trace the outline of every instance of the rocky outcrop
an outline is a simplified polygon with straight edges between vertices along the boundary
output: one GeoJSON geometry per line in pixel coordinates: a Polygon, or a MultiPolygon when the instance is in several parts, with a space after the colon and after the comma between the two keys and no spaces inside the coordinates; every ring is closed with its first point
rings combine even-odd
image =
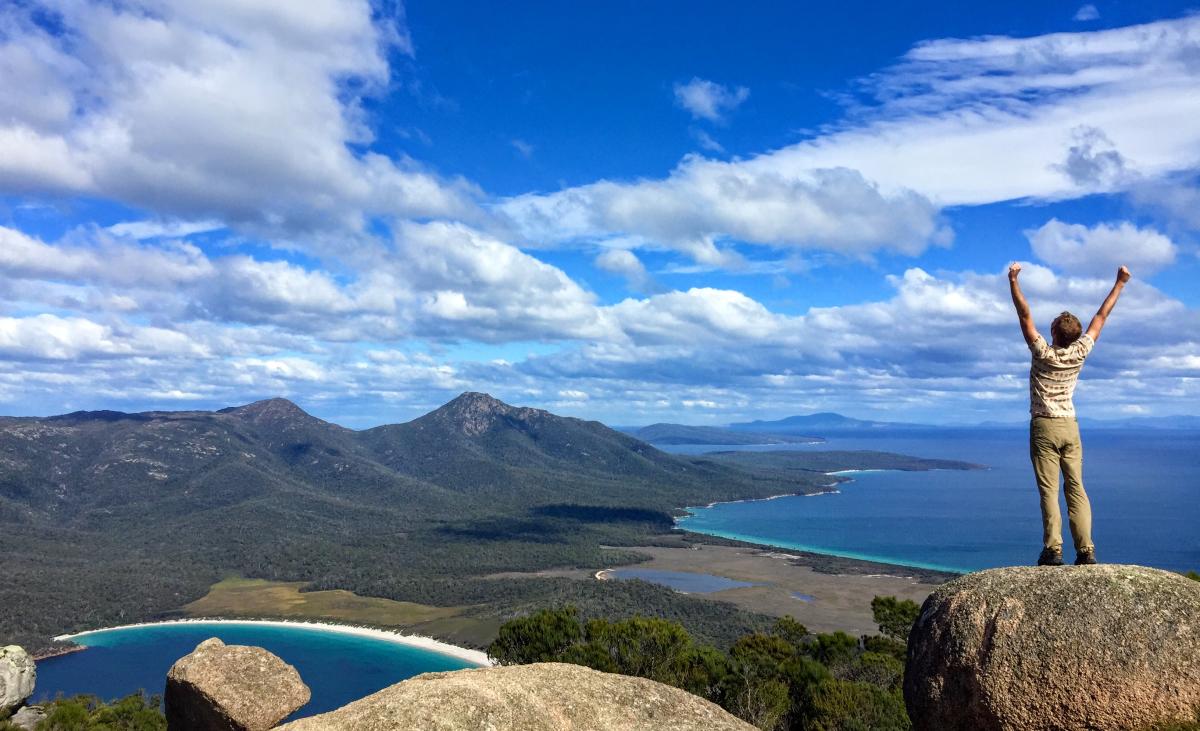
{"type": "Polygon", "coordinates": [[[34,705],[36,706],[24,706],[9,718],[9,722],[13,725],[25,731],[35,731],[38,724],[47,717],[43,707],[34,705]]]}
{"type": "Polygon", "coordinates": [[[513,407],[498,400],[488,394],[473,392],[465,392],[430,415],[449,423],[456,430],[467,436],[478,436],[490,430],[497,421],[509,419],[519,422],[542,419],[550,415],[546,411],[525,407],[513,407]]]}
{"type": "Polygon", "coordinates": [[[262,648],[224,644],[220,639],[212,638],[203,642],[190,654],[177,661],[168,673],[164,700],[168,726],[173,731],[265,731],[308,702],[311,693],[294,667],[262,648]]]}
{"type": "Polygon", "coordinates": [[[1200,704],[1200,584],[1172,573],[1135,566],[1103,565],[1097,566],[1004,568],[967,575],[943,585],[926,600],[910,636],[904,688],[905,701],[915,729],[1035,730],[1044,729],[1132,729],[1167,720],[1193,719],[1200,704]]]}
{"type": "Polygon", "coordinates": [[[17,708],[33,694],[36,680],[36,669],[34,661],[22,647],[15,645],[0,647],[0,717],[17,708]]]}
{"type": "Polygon", "coordinates": [[[752,727],[714,704],[679,689],[645,679],[605,673],[570,664],[542,663],[530,665],[499,667],[425,674],[402,682],[332,712],[285,724],[280,731],[398,731],[406,728],[427,731],[475,731],[481,729],[517,729],[531,731],[755,731],[752,727]]]}

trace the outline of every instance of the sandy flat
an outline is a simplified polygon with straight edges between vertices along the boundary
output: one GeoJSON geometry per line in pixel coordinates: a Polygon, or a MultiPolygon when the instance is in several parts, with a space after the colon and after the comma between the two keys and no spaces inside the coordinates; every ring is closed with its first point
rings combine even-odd
{"type": "Polygon", "coordinates": [[[696,547],[633,547],[635,551],[650,556],[650,561],[638,564],[635,568],[712,574],[740,581],[756,583],[761,586],[735,588],[696,596],[733,603],[747,610],[778,616],[791,615],[815,632],[845,631],[856,635],[877,633],[870,607],[872,597],[889,595],[921,603],[937,585],[906,576],[904,567],[895,567],[894,575],[832,574],[816,572],[811,567],[794,564],[786,550],[773,551],[750,548],[696,544],[696,547]],[[792,597],[793,592],[808,595],[814,599],[808,602],[792,597]]]}

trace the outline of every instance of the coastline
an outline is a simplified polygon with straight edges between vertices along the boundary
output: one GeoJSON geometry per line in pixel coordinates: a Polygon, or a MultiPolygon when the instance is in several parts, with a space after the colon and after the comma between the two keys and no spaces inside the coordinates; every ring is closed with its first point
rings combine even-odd
{"type": "Polygon", "coordinates": [[[901,570],[913,570],[960,575],[970,573],[970,569],[920,562],[906,562],[887,557],[880,557],[848,551],[842,551],[789,542],[770,542],[762,537],[722,531],[699,531],[681,525],[680,521],[696,515],[690,511],[701,509],[710,509],[717,505],[766,501],[773,500],[783,497],[807,497],[840,493],[839,485],[855,481],[847,475],[859,473],[887,472],[883,469],[848,469],[822,473],[838,480],[822,490],[808,493],[791,493],[771,496],[764,498],[751,498],[729,501],[717,501],[704,506],[683,508],[685,515],[673,518],[675,529],[697,536],[705,536],[734,541],[757,547],[766,551],[796,551],[869,564],[889,566],[901,570]]]}
{"type": "Polygon", "coordinates": [[[31,658],[36,662],[62,656],[72,654],[86,650],[86,646],[76,644],[70,646],[54,648],[49,650],[32,654],[31,658]]]}
{"type": "Polygon", "coordinates": [[[881,565],[893,567],[901,573],[880,575],[903,576],[904,572],[919,571],[928,571],[945,574],[962,575],[972,572],[968,569],[918,562],[905,562],[887,557],[882,557],[785,542],[769,542],[765,538],[721,531],[700,531],[681,526],[676,522],[677,529],[695,536],[719,538],[744,544],[768,552],[794,551],[867,564],[881,565]]]}
{"type": "MultiPolygon", "coordinates": [[[[470,649],[447,643],[426,636],[402,634],[398,632],[375,628],[328,622],[279,620],[227,619],[222,618],[189,618],[183,619],[136,623],[55,636],[54,641],[75,641],[79,638],[104,632],[168,625],[191,624],[224,624],[300,628],[353,635],[410,646],[463,660],[481,667],[488,667],[494,664],[483,651],[470,649]]],[[[86,649],[85,644],[78,650],[69,650],[73,652],[86,649]]]]}
{"type": "Polygon", "coordinates": [[[685,511],[696,509],[708,509],[717,505],[767,501],[788,497],[807,497],[830,494],[836,494],[841,491],[835,486],[852,480],[845,479],[822,486],[822,489],[810,492],[791,492],[778,494],[760,498],[748,498],[733,500],[715,501],[703,506],[692,506],[681,508],[685,511]]]}

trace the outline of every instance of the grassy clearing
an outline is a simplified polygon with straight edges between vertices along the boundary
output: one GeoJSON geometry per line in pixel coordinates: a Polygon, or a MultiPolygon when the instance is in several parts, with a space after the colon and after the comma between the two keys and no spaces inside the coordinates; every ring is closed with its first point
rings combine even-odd
{"type": "Polygon", "coordinates": [[[408,602],[360,596],[345,590],[300,592],[307,582],[280,582],[232,577],[214,584],[207,595],[183,607],[187,615],[208,617],[217,616],[278,617],[302,619],[322,619],[357,624],[405,627],[456,617],[462,612],[459,607],[438,607],[408,602]]]}

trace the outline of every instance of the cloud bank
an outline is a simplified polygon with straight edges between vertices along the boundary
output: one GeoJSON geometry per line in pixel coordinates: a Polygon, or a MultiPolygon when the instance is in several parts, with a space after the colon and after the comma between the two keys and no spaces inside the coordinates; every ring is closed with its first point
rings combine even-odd
{"type": "MultiPolygon", "coordinates": [[[[927,41],[853,88],[843,120],[787,146],[728,161],[690,155],[656,177],[610,179],[498,199],[471,182],[374,149],[376,121],[364,109],[395,90],[397,61],[415,53],[401,15],[357,0],[287,4],[145,1],[116,3],[58,2],[5,6],[0,17],[0,194],[37,203],[102,199],[132,214],[107,228],[83,221],[54,236],[0,222],[0,405],[26,413],[89,407],[218,406],[275,394],[290,395],[329,417],[362,424],[407,417],[467,388],[575,413],[637,421],[683,418],[708,422],[851,406],[877,415],[923,413],[956,422],[1020,413],[1027,361],[1000,266],[945,270],[928,262],[955,242],[954,215],[961,208],[1016,200],[1039,205],[1127,193],[1132,207],[1161,213],[1163,221],[1067,222],[1050,213],[1025,234],[1034,258],[1023,280],[1040,324],[1065,308],[1088,314],[1099,305],[1117,264],[1129,264],[1136,273],[1078,392],[1082,401],[1129,410],[1200,404],[1200,322],[1193,307],[1142,280],[1190,257],[1200,153],[1199,112],[1200,19],[1194,16],[1105,31],[927,41]],[[737,288],[730,277],[800,256],[866,265],[885,294],[842,291],[839,305],[813,306],[799,286],[791,304],[737,288]],[[597,283],[624,282],[617,296],[597,283]],[[720,277],[684,279],[700,269],[720,277]]],[[[750,91],[696,78],[671,89],[703,148],[720,147],[700,126],[728,122],[750,91]]],[[[510,154],[533,158],[531,143],[505,134],[510,154]]]]}

